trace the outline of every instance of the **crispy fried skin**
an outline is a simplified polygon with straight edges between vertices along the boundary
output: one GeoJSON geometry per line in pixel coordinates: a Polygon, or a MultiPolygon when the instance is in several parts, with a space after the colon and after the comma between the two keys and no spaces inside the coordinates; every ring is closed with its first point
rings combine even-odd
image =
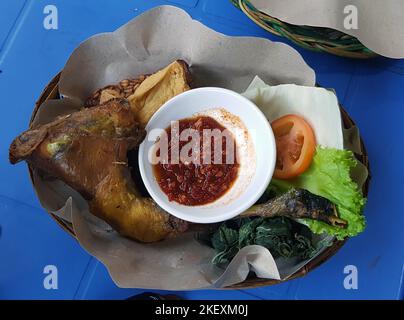
{"type": "Polygon", "coordinates": [[[85,109],[57,119],[51,123],[28,130],[15,139],[10,147],[10,163],[16,163],[23,160],[55,177],[59,178],[76,190],[89,202],[91,212],[108,223],[121,234],[127,237],[144,242],[152,242],[161,240],[176,233],[186,231],[187,223],[177,219],[164,212],[150,199],[140,197],[130,176],[130,172],[127,163],[127,151],[141,143],[145,136],[145,132],[142,126],[136,121],[136,117],[126,100],[117,99],[110,101],[104,105],[85,109]]]}
{"type": "Polygon", "coordinates": [[[117,98],[123,98],[127,99],[131,94],[132,95],[137,88],[149,75],[142,75],[134,79],[125,79],[121,81],[117,84],[109,85],[94,92],[91,96],[87,98],[84,104],[85,107],[91,107],[106,103],[110,100],[117,98]]]}

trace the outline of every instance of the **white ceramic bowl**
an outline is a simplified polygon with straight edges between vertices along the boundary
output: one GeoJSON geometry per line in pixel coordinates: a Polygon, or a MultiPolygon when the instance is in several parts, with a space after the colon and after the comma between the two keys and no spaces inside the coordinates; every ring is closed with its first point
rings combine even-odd
{"type": "MultiPolygon", "coordinates": [[[[146,127],[148,134],[144,142],[140,145],[139,154],[139,163],[141,176],[146,187],[151,196],[159,206],[171,214],[181,219],[196,223],[213,223],[227,220],[235,217],[253,205],[261,196],[270,182],[274,171],[276,158],[276,148],[274,136],[270,125],[263,113],[250,101],[239,94],[227,89],[208,87],[191,90],[178,95],[163,105],[152,117],[146,127]],[[149,152],[155,148],[156,136],[152,136],[153,129],[165,129],[170,127],[172,121],[191,117],[199,113],[218,108],[222,108],[239,118],[248,132],[248,140],[253,149],[251,154],[245,154],[239,158],[240,162],[239,173],[237,179],[229,191],[215,202],[200,206],[185,206],[173,201],[169,201],[167,196],[161,189],[153,173],[153,166],[149,158],[149,152]]],[[[242,151],[238,147],[239,139],[235,136],[238,151],[242,151]]],[[[224,124],[227,129],[232,130],[224,124]]]]}

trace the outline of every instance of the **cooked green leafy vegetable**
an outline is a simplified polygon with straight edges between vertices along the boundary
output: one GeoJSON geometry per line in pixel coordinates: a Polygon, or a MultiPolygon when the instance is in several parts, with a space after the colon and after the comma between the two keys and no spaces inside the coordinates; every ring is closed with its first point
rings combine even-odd
{"type": "Polygon", "coordinates": [[[337,207],[340,218],[348,222],[347,228],[340,228],[326,224],[320,221],[304,219],[304,223],[315,233],[320,234],[325,233],[336,236],[340,240],[346,237],[354,236],[363,231],[366,224],[365,219],[362,213],[366,200],[363,196],[357,185],[351,178],[351,171],[358,164],[351,151],[317,147],[316,153],[309,169],[298,177],[292,180],[279,180],[273,179],[268,192],[272,193],[276,190],[286,191],[291,188],[300,188],[308,190],[312,193],[326,198],[334,203],[337,207]]]}
{"type": "Polygon", "coordinates": [[[313,243],[311,231],[304,225],[284,217],[278,217],[276,218],[247,218],[239,219],[237,222],[233,221],[223,223],[216,231],[211,238],[211,244],[217,253],[212,262],[216,265],[222,266],[231,261],[241,248],[250,245],[260,245],[266,247],[275,258],[280,257],[298,257],[302,260],[312,257],[318,252],[319,247],[313,243]]]}

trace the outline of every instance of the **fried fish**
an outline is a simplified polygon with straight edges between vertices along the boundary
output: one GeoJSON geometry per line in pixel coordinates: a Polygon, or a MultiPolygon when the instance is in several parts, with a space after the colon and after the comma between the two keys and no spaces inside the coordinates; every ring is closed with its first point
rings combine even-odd
{"type": "Polygon", "coordinates": [[[327,224],[343,228],[347,227],[347,222],[339,217],[336,206],[332,202],[325,198],[311,193],[309,191],[302,189],[292,189],[287,192],[274,198],[263,204],[253,206],[241,215],[241,217],[251,217],[255,216],[268,217],[277,217],[282,216],[295,219],[301,219],[305,218],[322,221],[327,224]]]}

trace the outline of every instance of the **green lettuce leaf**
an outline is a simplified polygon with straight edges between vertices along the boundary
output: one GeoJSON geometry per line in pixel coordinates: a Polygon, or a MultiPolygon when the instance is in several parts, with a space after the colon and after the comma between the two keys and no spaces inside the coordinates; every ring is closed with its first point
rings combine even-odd
{"type": "Polygon", "coordinates": [[[304,223],[310,228],[312,232],[319,234],[325,233],[336,236],[339,240],[356,235],[363,231],[366,225],[365,218],[362,213],[366,200],[363,196],[357,185],[351,178],[351,170],[357,166],[357,162],[351,151],[317,147],[316,153],[309,169],[298,177],[292,180],[279,180],[273,179],[271,183],[271,189],[275,187],[279,190],[287,190],[292,187],[302,188],[307,190],[314,194],[325,197],[334,203],[337,207],[340,217],[348,222],[348,226],[344,229],[328,225],[322,222],[308,219],[304,219],[304,223]]]}

